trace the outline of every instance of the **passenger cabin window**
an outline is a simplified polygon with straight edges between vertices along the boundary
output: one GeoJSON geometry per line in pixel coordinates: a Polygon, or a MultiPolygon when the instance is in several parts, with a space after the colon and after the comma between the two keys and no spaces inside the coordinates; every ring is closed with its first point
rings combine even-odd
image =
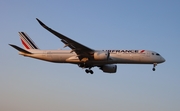
{"type": "Polygon", "coordinates": [[[154,55],[154,53],[151,54],[154,55]]]}
{"type": "Polygon", "coordinates": [[[157,56],[160,56],[160,54],[156,53],[157,56]]]}

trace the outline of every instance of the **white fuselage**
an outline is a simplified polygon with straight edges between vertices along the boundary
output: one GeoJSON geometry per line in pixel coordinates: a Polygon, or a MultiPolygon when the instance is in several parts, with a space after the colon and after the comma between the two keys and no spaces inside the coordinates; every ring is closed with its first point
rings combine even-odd
{"type": "Polygon", "coordinates": [[[146,64],[161,63],[165,61],[165,60],[162,56],[157,53],[153,51],[143,50],[105,50],[110,52],[110,56],[108,60],[88,60],[84,59],[80,60],[79,59],[76,53],[72,52],[70,51],[72,50],[44,50],[30,49],[29,52],[32,52],[32,54],[29,54],[20,52],[20,55],[28,56],[29,57],[34,58],[51,62],[60,63],[67,63],[78,64],[86,62],[87,63],[96,64],[100,65],[101,64],[117,64],[115,63],[122,64],[120,63],[129,64],[146,64]]]}
{"type": "Polygon", "coordinates": [[[24,32],[19,32],[20,39],[24,47],[24,49],[12,44],[8,44],[12,47],[19,51],[19,54],[22,55],[29,57],[34,58],[41,60],[57,63],[67,63],[76,64],[80,67],[82,68],[86,68],[85,72],[93,74],[93,71],[90,69],[93,67],[97,67],[104,72],[109,73],[116,73],[117,69],[117,65],[115,64],[153,64],[153,69],[151,70],[155,71],[155,68],[158,63],[162,63],[166,60],[159,54],[153,51],[143,50],[95,50],[88,47],[56,31],[50,28],[37,18],[36,18],[40,25],[47,30],[56,36],[63,42],[65,46],[63,47],[68,47],[72,50],[40,50],[29,36],[24,32]]]}

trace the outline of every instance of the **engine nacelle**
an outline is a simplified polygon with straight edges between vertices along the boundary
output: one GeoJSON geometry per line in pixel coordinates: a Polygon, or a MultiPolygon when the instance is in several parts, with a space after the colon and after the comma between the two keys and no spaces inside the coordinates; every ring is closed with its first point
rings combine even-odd
{"type": "Polygon", "coordinates": [[[110,73],[116,73],[117,69],[117,65],[109,64],[107,65],[105,65],[100,68],[103,72],[110,73]]]}
{"type": "Polygon", "coordinates": [[[109,58],[109,54],[110,56],[109,52],[105,51],[97,51],[99,52],[95,52],[94,55],[94,59],[97,60],[108,60],[109,58]]]}

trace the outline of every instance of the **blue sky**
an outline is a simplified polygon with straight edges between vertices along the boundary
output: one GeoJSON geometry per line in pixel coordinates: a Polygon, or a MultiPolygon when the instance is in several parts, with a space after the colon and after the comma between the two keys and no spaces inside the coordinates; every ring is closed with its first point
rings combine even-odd
{"type": "Polygon", "coordinates": [[[180,67],[179,69],[180,61],[179,40],[180,32],[180,13],[179,0],[131,0],[97,1],[93,0],[89,1],[45,1],[38,1],[34,0],[28,1],[17,1],[1,1],[0,6],[1,19],[0,30],[1,51],[0,64],[0,110],[5,111],[30,111],[34,110],[43,111],[57,111],[61,110],[66,111],[97,111],[101,110],[108,111],[166,111],[180,111],[180,67]],[[38,18],[52,28],[61,33],[93,49],[144,49],[153,50],[161,54],[166,60],[166,62],[157,66],[157,70],[153,73],[152,69],[152,65],[118,65],[118,72],[114,75],[104,73],[96,68],[93,69],[95,73],[94,75],[88,75],[81,69],[74,65],[66,64],[55,64],[20,56],[17,51],[7,45],[12,43],[22,47],[17,31],[25,31],[36,43],[42,49],[61,49],[64,45],[59,39],[41,27],[38,23],[35,18],[38,18]]]}

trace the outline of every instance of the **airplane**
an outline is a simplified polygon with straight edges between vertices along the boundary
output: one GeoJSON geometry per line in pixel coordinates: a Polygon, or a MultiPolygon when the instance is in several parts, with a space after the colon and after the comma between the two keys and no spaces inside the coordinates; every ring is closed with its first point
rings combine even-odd
{"type": "Polygon", "coordinates": [[[59,38],[65,45],[64,47],[68,47],[72,50],[40,50],[31,38],[24,32],[19,32],[20,39],[24,47],[24,49],[12,44],[8,44],[19,51],[19,54],[25,56],[33,58],[50,62],[59,63],[69,63],[78,65],[81,68],[85,69],[85,72],[91,74],[95,73],[90,69],[94,67],[99,67],[99,69],[106,73],[111,73],[109,74],[116,73],[117,71],[117,65],[115,64],[152,64],[153,66],[152,70],[155,71],[155,67],[159,64],[165,62],[165,59],[158,53],[154,51],[146,50],[95,50],[90,48],[75,41],[70,38],[69,38],[50,28],[37,18],[36,19],[40,25],[47,30],[59,38]]]}

